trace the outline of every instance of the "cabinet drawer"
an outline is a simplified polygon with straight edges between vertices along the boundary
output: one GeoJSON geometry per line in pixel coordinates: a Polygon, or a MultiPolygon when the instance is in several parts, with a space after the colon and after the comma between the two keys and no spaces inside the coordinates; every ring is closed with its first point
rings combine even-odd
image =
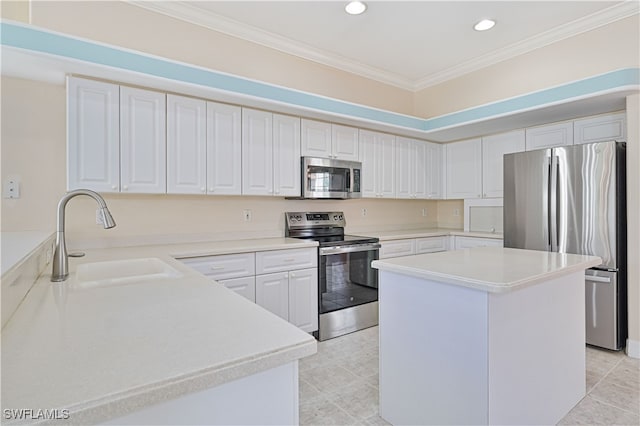
{"type": "Polygon", "coordinates": [[[445,251],[449,248],[447,243],[448,237],[444,236],[439,237],[432,237],[422,238],[416,239],[416,254],[437,252],[441,251],[445,251]]]}
{"type": "Polygon", "coordinates": [[[317,267],[317,250],[314,248],[297,249],[281,250],[256,252],[256,274],[263,274],[284,271],[317,267]]]}
{"type": "Polygon", "coordinates": [[[484,238],[472,237],[467,237],[455,236],[455,249],[459,249],[490,246],[493,247],[503,247],[503,240],[499,239],[484,238]]]}
{"type": "Polygon", "coordinates": [[[406,239],[404,240],[398,240],[381,242],[380,255],[379,254],[380,259],[396,257],[412,255],[415,254],[415,239],[406,239]]]}
{"type": "Polygon", "coordinates": [[[243,277],[255,275],[255,257],[254,253],[235,254],[189,258],[180,259],[184,264],[213,279],[220,280],[243,277]]]}
{"type": "Polygon", "coordinates": [[[250,277],[245,277],[225,280],[219,281],[219,283],[249,300],[255,303],[255,276],[248,276],[250,277]]]}

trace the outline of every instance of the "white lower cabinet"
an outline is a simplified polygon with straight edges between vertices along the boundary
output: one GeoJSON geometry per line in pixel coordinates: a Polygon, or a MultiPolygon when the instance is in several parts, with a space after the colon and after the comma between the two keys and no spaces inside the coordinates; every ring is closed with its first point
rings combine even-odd
{"type": "Polygon", "coordinates": [[[317,331],[318,325],[317,295],[317,268],[261,275],[256,275],[256,303],[307,332],[317,331]]]}
{"type": "Polygon", "coordinates": [[[305,331],[312,332],[318,330],[318,297],[317,248],[302,248],[231,254],[193,257],[178,259],[185,265],[216,281],[235,292],[295,325],[305,331]]]}
{"type": "Polygon", "coordinates": [[[454,236],[454,249],[458,250],[459,249],[478,247],[503,247],[503,239],[484,238],[478,237],[454,236]]]}
{"type": "Polygon", "coordinates": [[[438,237],[433,237],[417,238],[415,241],[416,250],[416,254],[429,253],[444,251],[449,250],[449,236],[436,236],[438,237]]]}
{"type": "Polygon", "coordinates": [[[256,301],[256,291],[255,276],[248,276],[250,277],[245,277],[226,280],[218,281],[219,283],[223,285],[227,288],[235,292],[249,300],[255,303],[256,301]]]}
{"type": "Polygon", "coordinates": [[[407,256],[415,254],[415,239],[402,239],[400,240],[384,241],[380,242],[381,246],[379,253],[380,259],[383,259],[396,257],[407,256]]]}
{"type": "Polygon", "coordinates": [[[282,272],[256,276],[256,303],[273,313],[288,321],[289,317],[289,272],[282,272]]]}

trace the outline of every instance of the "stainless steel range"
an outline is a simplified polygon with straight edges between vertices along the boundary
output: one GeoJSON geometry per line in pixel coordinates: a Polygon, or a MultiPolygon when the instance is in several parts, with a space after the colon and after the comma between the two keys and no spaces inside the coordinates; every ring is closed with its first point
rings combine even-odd
{"type": "Polygon", "coordinates": [[[378,259],[380,246],[378,238],[344,235],[345,220],[343,212],[286,212],[285,216],[286,222],[286,236],[314,240],[319,242],[318,257],[318,294],[319,330],[315,335],[321,341],[342,335],[378,324],[378,281],[377,270],[371,268],[371,261],[378,259]]]}

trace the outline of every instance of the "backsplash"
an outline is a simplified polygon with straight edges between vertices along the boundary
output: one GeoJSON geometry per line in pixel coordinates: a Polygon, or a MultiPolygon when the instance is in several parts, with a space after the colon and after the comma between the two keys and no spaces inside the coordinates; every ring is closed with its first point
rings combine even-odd
{"type": "Polygon", "coordinates": [[[285,231],[284,211],[344,211],[347,224],[347,232],[365,232],[369,230],[426,228],[438,226],[438,202],[430,200],[388,200],[370,199],[348,200],[288,200],[276,197],[210,196],[103,194],[117,225],[114,229],[105,230],[95,223],[95,202],[87,197],[78,197],[68,204],[66,222],[67,244],[71,247],[105,247],[117,245],[133,245],[206,240],[223,240],[243,238],[282,237],[285,231]],[[243,210],[250,210],[251,220],[245,221],[243,210]]]}

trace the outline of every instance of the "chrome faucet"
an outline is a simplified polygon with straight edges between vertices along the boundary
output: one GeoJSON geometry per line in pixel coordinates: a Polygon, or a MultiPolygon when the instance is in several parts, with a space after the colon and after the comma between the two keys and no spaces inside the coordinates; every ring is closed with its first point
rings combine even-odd
{"type": "Polygon", "coordinates": [[[86,195],[92,197],[99,205],[102,222],[105,229],[109,229],[116,226],[115,222],[108,209],[105,201],[99,194],[93,191],[85,189],[78,189],[67,193],[59,200],[57,211],[57,226],[55,250],[53,260],[53,270],[51,280],[53,282],[65,281],[68,276],[68,256],[65,239],[65,207],[69,200],[79,195],[86,195]]]}

